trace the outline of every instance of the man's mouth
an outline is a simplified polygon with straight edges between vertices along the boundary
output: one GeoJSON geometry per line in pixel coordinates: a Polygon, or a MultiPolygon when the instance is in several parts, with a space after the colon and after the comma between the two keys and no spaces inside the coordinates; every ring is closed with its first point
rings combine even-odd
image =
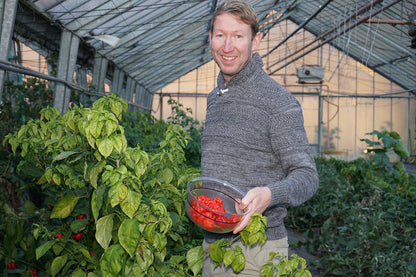
{"type": "Polygon", "coordinates": [[[236,59],[236,57],[222,56],[223,59],[228,61],[232,61],[232,60],[236,59]]]}

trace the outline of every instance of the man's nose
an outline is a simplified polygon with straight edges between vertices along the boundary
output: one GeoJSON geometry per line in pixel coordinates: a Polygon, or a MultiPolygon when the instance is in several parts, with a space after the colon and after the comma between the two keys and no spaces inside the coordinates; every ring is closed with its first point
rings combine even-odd
{"type": "Polygon", "coordinates": [[[224,41],[223,47],[223,51],[225,52],[229,52],[233,50],[233,43],[231,38],[229,37],[227,37],[224,41]]]}

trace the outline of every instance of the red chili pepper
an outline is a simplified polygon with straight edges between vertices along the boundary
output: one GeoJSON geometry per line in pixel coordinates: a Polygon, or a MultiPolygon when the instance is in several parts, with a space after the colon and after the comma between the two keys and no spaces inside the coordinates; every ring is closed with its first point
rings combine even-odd
{"type": "Polygon", "coordinates": [[[223,206],[223,200],[219,198],[211,198],[205,195],[201,195],[197,197],[198,203],[195,199],[191,199],[191,203],[192,209],[190,216],[196,223],[202,227],[207,230],[222,230],[228,226],[228,227],[239,222],[241,217],[238,214],[234,213],[229,217],[226,217],[224,214],[226,211],[223,206]],[[200,203],[204,205],[200,205],[200,203]],[[211,209],[207,209],[207,207],[211,209]]]}
{"type": "Polygon", "coordinates": [[[64,235],[62,233],[58,233],[56,237],[57,237],[58,240],[60,238],[64,235]]]}
{"type": "Polygon", "coordinates": [[[11,262],[7,264],[7,268],[11,270],[15,270],[17,268],[17,264],[15,262],[11,262]]]}
{"type": "Polygon", "coordinates": [[[81,214],[77,216],[78,221],[79,220],[84,219],[84,215],[82,214],[81,214]]]}
{"type": "Polygon", "coordinates": [[[54,209],[52,208],[54,207],[50,204],[48,204],[49,211],[50,210],[54,209]]]}
{"type": "Polygon", "coordinates": [[[36,269],[32,269],[30,268],[29,270],[32,274],[33,277],[36,277],[37,275],[37,270],[36,269]]]}
{"type": "Polygon", "coordinates": [[[73,236],[76,241],[80,240],[82,238],[83,234],[84,233],[79,232],[73,236]]]}

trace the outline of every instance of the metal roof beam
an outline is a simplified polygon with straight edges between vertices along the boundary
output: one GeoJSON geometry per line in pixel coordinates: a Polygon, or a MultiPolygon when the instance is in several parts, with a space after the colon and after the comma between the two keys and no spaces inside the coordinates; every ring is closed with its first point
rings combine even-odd
{"type": "Polygon", "coordinates": [[[320,6],[312,15],[298,26],[292,33],[287,36],[263,56],[263,57],[269,55],[283,44],[289,39],[296,34],[299,30],[303,29],[305,25],[306,25],[313,19],[326,7],[334,0],[327,0],[325,4],[320,6]]]}
{"type": "MultiPolygon", "coordinates": [[[[304,56],[321,47],[327,43],[331,41],[337,37],[341,35],[339,34],[335,34],[329,38],[318,44],[318,45],[296,57],[277,69],[271,72],[270,74],[272,74],[280,70],[288,65],[304,56]]],[[[357,26],[369,18],[371,16],[366,16],[364,17],[348,27],[344,32],[345,33],[349,31],[357,26]]],[[[370,15],[374,16],[386,9],[397,3],[403,1],[401,0],[395,0],[395,1],[383,7],[372,14],[370,15]]],[[[307,47],[311,45],[311,43],[306,46],[301,49],[296,51],[290,55],[286,56],[283,60],[286,60],[289,57],[303,50],[307,47]]],[[[373,6],[375,2],[380,1],[381,0],[375,0],[372,4],[373,6]]],[[[281,60],[276,63],[272,65],[272,66],[278,63],[282,60],[281,60]]],[[[319,37],[324,37],[323,35],[319,37]]],[[[312,43],[313,43],[317,40],[315,40],[312,43]]]]}
{"type": "MultiPolygon", "coordinates": [[[[367,11],[374,5],[383,1],[384,0],[376,0],[371,3],[363,7],[356,12],[351,14],[336,26],[328,30],[323,34],[322,34],[314,39],[313,41],[309,43],[305,46],[292,53],[291,54],[286,56],[282,59],[276,62],[269,66],[270,67],[274,66],[283,61],[297,54],[298,53],[303,51],[308,47],[312,45],[316,42],[324,38],[334,32],[340,27],[344,25],[349,21],[359,15],[367,11]]],[[[270,73],[272,74],[281,69],[283,68],[279,66],[279,69],[272,72],[270,73]]],[[[285,63],[284,67],[288,65],[289,63],[285,63]]],[[[356,26],[355,24],[354,27],[356,26]]]]}
{"type": "MultiPolygon", "coordinates": [[[[94,9],[90,10],[81,16],[75,17],[73,21],[67,24],[67,28],[74,31],[81,37],[85,35],[99,26],[117,16],[119,14],[114,13],[114,9],[118,8],[123,9],[128,7],[136,1],[132,0],[113,0],[102,3],[94,9]]],[[[93,35],[98,35],[97,33],[93,35]]]]}
{"type": "MultiPolygon", "coordinates": [[[[121,56],[122,54],[138,47],[144,47],[140,46],[140,42],[143,38],[147,38],[146,34],[153,35],[157,29],[165,26],[169,26],[171,20],[175,20],[177,17],[181,17],[182,15],[186,15],[190,21],[192,20],[187,13],[191,8],[195,7],[195,3],[186,3],[174,9],[172,9],[165,13],[154,22],[150,22],[143,25],[138,29],[128,32],[125,36],[120,38],[119,46],[116,48],[106,47],[98,51],[104,55],[111,55],[115,57],[121,56]]],[[[172,30],[184,30],[183,26],[178,25],[172,30]]],[[[198,21],[197,23],[189,23],[195,26],[199,25],[198,21]]],[[[168,33],[173,33],[171,28],[168,33]]],[[[189,30],[189,27],[184,28],[189,30]]],[[[197,16],[202,17],[201,14],[197,16]]],[[[198,6],[195,8],[199,8],[199,4],[198,6]]]]}

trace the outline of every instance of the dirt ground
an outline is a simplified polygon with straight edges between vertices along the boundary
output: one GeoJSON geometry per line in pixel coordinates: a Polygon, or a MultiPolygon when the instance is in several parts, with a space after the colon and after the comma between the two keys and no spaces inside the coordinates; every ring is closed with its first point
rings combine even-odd
{"type": "Polygon", "coordinates": [[[404,165],[408,173],[412,173],[416,178],[416,163],[404,163],[404,165]]]}
{"type": "MultiPolygon", "coordinates": [[[[313,277],[319,277],[321,276],[318,271],[314,268],[310,266],[310,262],[317,259],[318,258],[314,256],[309,253],[303,249],[291,247],[289,247],[289,257],[293,254],[295,254],[305,259],[308,265],[308,269],[311,273],[313,277]]],[[[303,235],[295,232],[291,229],[287,228],[289,242],[298,241],[302,241],[303,239],[303,235]]]]}

